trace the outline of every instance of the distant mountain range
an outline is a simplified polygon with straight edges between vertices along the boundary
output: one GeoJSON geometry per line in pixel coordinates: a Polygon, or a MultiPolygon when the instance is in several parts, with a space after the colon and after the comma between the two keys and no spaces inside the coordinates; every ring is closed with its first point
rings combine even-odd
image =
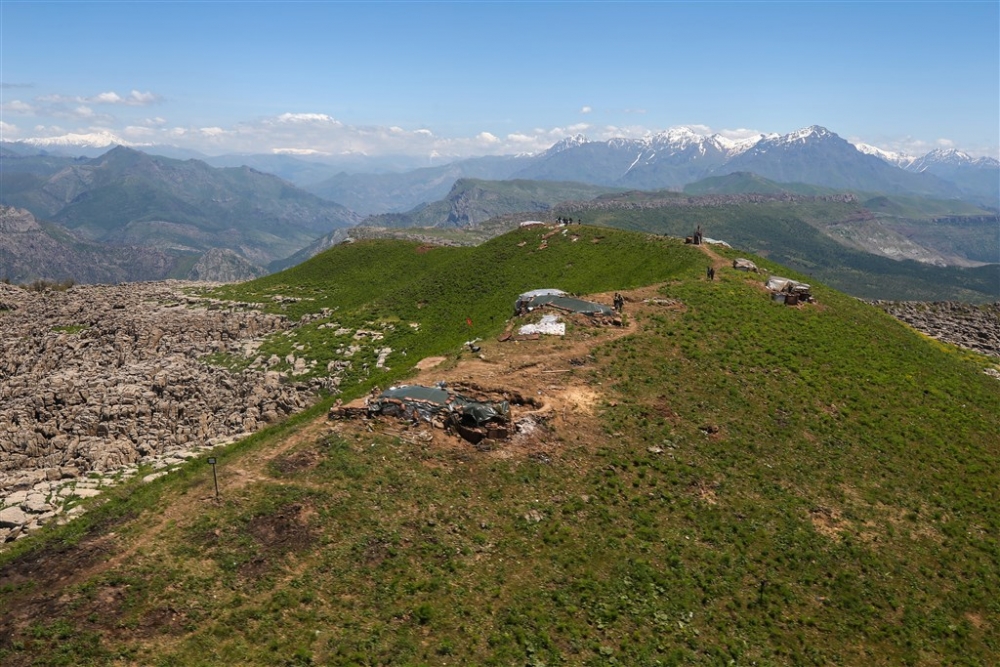
{"type": "Polygon", "coordinates": [[[705,178],[739,172],[751,172],[773,181],[808,184],[843,190],[921,195],[942,198],[968,198],[976,203],[995,206],[1000,198],[1000,162],[988,158],[961,160],[959,155],[932,153],[904,168],[872,154],[864,152],[825,128],[815,126],[785,135],[764,135],[737,143],[718,135],[704,136],[688,131],[672,131],[641,140],[617,140],[591,143],[582,136],[560,142],[513,177],[570,180],[640,189],[678,189],[705,178]],[[963,184],[948,180],[945,176],[962,177],[963,184]]]}
{"type": "Polygon", "coordinates": [[[992,158],[974,158],[956,151],[934,151],[916,159],[853,145],[823,127],[815,126],[785,135],[760,135],[737,142],[718,135],[701,135],[683,127],[642,139],[616,139],[592,142],[582,135],[565,139],[539,155],[477,158],[400,173],[364,174],[339,174],[318,183],[302,183],[303,188],[366,214],[403,212],[446,195],[451,183],[460,178],[540,180],[574,182],[630,189],[678,189],[705,178],[739,172],[752,172],[775,182],[802,183],[843,190],[916,195],[950,199],[960,198],[994,209],[1000,208],[1000,162],[992,158]]]}
{"type": "MultiPolygon", "coordinates": [[[[376,163],[361,156],[345,156],[333,164],[286,155],[222,156],[208,161],[157,156],[120,146],[95,156],[72,156],[24,144],[0,144],[0,204],[30,212],[46,235],[90,247],[150,253],[143,262],[123,261],[134,268],[151,261],[156,270],[89,274],[98,280],[130,280],[168,276],[228,280],[286,267],[348,237],[358,223],[370,228],[429,227],[463,229],[515,213],[546,215],[564,201],[584,202],[600,196],[633,190],[700,195],[755,192],[812,195],[852,192],[861,206],[871,206],[870,217],[837,227],[841,242],[891,257],[908,257],[928,263],[970,265],[1000,262],[992,239],[1000,234],[996,216],[1000,206],[1000,163],[994,158],[974,158],[958,151],[935,151],[913,159],[861,145],[856,147],[823,127],[813,126],[785,135],[759,135],[740,141],[680,128],[641,139],[591,141],[582,135],[567,139],[536,155],[471,158],[443,165],[404,170],[405,160],[378,165],[379,173],[349,171],[376,163]]],[[[31,249],[22,244],[6,254],[6,272],[31,249]]]]}
{"type": "MultiPolygon", "coordinates": [[[[407,212],[422,203],[443,199],[457,179],[507,180],[511,179],[570,181],[612,187],[643,189],[680,189],[703,178],[750,171],[773,181],[801,183],[850,190],[964,199],[994,209],[1000,208],[1000,161],[991,157],[975,158],[955,150],[934,150],[922,156],[905,156],[863,144],[853,145],[824,127],[813,126],[783,135],[762,133],[736,142],[718,134],[704,135],[687,128],[676,128],[641,139],[591,141],[582,135],[565,139],[540,154],[478,157],[418,168],[412,158],[375,158],[353,155],[331,157],[270,155],[203,157],[204,162],[217,166],[246,165],[278,176],[322,198],[341,204],[360,215],[407,212]]],[[[58,145],[3,144],[4,154],[37,155],[40,149],[72,154],[73,146],[64,142],[58,145]]],[[[108,137],[91,137],[88,148],[81,146],[77,155],[93,153],[93,145],[109,141],[108,137]]],[[[169,151],[165,146],[148,150],[169,151]]]]}

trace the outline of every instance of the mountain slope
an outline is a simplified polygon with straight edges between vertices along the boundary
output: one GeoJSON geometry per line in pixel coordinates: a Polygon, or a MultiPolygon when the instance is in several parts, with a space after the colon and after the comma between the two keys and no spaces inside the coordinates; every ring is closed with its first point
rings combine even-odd
{"type": "Polygon", "coordinates": [[[590,200],[602,195],[620,191],[620,189],[573,183],[517,180],[491,181],[464,178],[457,181],[444,199],[421,206],[407,213],[375,216],[366,219],[362,224],[366,226],[395,227],[473,227],[489,219],[515,213],[543,213],[551,210],[558,203],[573,200],[590,200]]]}
{"type": "MultiPolygon", "coordinates": [[[[722,257],[674,241],[585,226],[542,239],[550,230],[520,230],[477,248],[427,249],[403,243],[341,245],[284,274],[219,292],[248,302],[279,293],[300,301],[268,302],[295,318],[310,311],[319,317],[282,344],[311,346],[307,354],[344,345],[328,322],[382,331],[392,370],[361,368],[345,398],[397,381],[427,352],[449,357],[417,378],[507,393],[527,426],[518,439],[478,450],[441,432],[390,421],[330,424],[316,411],[216,454],[221,498],[214,501],[213,473],[202,460],[151,484],[131,483],[73,523],[0,555],[0,655],[5,665],[118,662],[180,664],[533,664],[869,664],[989,664],[995,659],[1000,619],[993,593],[1000,584],[997,544],[1000,437],[1000,383],[982,372],[984,360],[929,341],[870,306],[815,284],[818,304],[792,308],[772,303],[758,276],[734,272],[722,257]],[[612,290],[626,292],[627,330],[572,324],[565,338],[498,344],[515,292],[525,286],[562,286],[608,300],[612,290]],[[460,350],[468,336],[481,336],[482,358],[460,350]],[[719,265],[716,282],[703,278],[708,261],[719,265]]],[[[759,257],[766,270],[799,277],[759,257]]]]}
{"type": "Polygon", "coordinates": [[[0,279],[21,283],[29,283],[37,280],[58,282],[71,281],[87,283],[115,283],[175,277],[179,262],[176,256],[153,249],[128,246],[110,246],[83,240],[55,225],[42,225],[26,210],[0,206],[0,279]]]}
{"type": "Polygon", "coordinates": [[[778,182],[800,182],[841,189],[894,193],[904,193],[943,197],[957,197],[961,193],[955,185],[928,174],[914,174],[892,166],[873,156],[863,154],[845,140],[824,128],[815,126],[780,137],[763,139],[748,150],[735,156],[722,167],[722,171],[749,171],[778,182]]]}
{"type": "Polygon", "coordinates": [[[119,146],[97,158],[75,162],[51,175],[37,173],[33,183],[23,176],[20,188],[5,191],[5,197],[92,240],[195,252],[217,247],[232,250],[261,265],[294,252],[324,232],[355,224],[360,218],[342,206],[321,199],[274,177],[248,168],[214,169],[197,160],[184,161],[152,156],[119,146]]]}
{"type": "Polygon", "coordinates": [[[404,172],[367,174],[344,172],[315,184],[304,186],[307,190],[327,199],[340,202],[361,214],[374,215],[408,211],[424,203],[444,198],[457,180],[465,178],[496,180],[506,179],[533,158],[520,156],[498,156],[466,159],[440,166],[427,167],[404,172]]]}

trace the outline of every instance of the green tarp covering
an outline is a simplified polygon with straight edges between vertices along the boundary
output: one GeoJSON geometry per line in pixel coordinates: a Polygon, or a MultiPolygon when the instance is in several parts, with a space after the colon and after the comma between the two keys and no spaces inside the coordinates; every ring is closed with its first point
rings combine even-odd
{"type": "Polygon", "coordinates": [[[389,388],[381,393],[379,397],[369,403],[369,411],[373,413],[409,417],[415,413],[428,422],[438,415],[443,417],[454,416],[461,422],[471,426],[481,426],[490,422],[506,422],[509,417],[509,404],[505,401],[495,403],[476,401],[441,387],[432,387],[417,385],[405,385],[389,388]]]}
{"type": "Polygon", "coordinates": [[[518,308],[529,312],[539,307],[550,306],[568,312],[596,316],[613,316],[614,312],[611,307],[564,295],[554,294],[539,294],[526,299],[522,298],[518,300],[518,308]]]}

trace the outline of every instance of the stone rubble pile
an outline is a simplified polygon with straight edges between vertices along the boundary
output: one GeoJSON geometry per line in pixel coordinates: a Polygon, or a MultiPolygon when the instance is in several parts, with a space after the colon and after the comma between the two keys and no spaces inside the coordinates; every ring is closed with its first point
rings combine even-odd
{"type": "Polygon", "coordinates": [[[171,282],[76,286],[64,291],[35,292],[0,283],[0,542],[18,536],[24,527],[42,524],[65,503],[58,499],[79,497],[141,466],[188,458],[203,449],[254,431],[308,405],[314,396],[308,385],[289,382],[261,360],[240,374],[209,366],[202,359],[217,352],[252,357],[264,336],[294,327],[285,317],[206,301],[184,293],[185,282],[171,282]]]}

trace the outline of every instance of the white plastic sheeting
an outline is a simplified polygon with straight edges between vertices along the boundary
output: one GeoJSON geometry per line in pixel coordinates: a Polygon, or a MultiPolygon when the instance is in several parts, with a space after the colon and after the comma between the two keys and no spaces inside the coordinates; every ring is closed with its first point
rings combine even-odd
{"type": "Polygon", "coordinates": [[[538,323],[524,325],[519,328],[519,334],[525,335],[530,334],[565,335],[566,330],[566,326],[564,322],[560,322],[557,315],[551,314],[545,314],[538,323]]]}

